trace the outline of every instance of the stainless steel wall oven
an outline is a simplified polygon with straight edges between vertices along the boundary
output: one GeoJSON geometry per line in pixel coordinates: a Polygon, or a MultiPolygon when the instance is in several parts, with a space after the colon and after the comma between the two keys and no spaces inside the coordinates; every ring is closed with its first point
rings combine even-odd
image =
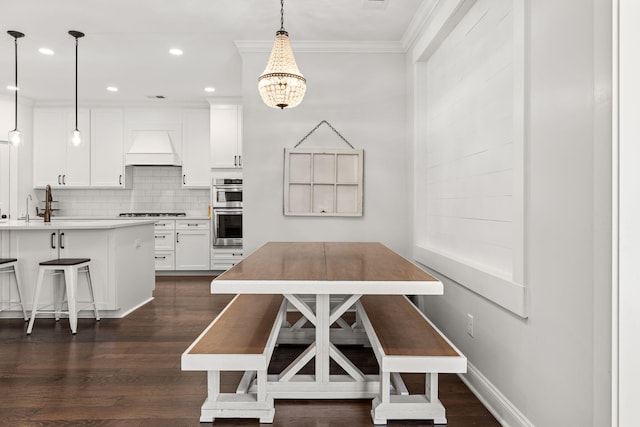
{"type": "Polygon", "coordinates": [[[243,214],[242,199],[242,179],[214,179],[212,183],[212,214],[213,246],[241,246],[243,243],[242,218],[243,214]]]}

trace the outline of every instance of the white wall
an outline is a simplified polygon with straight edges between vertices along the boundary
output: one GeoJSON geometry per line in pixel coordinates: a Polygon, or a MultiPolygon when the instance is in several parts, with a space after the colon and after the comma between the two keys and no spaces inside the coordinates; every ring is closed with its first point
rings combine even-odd
{"type": "MultiPolygon", "coordinates": [[[[379,241],[406,256],[410,254],[409,202],[406,176],[408,168],[406,116],[405,105],[404,54],[368,54],[297,52],[296,57],[297,62],[308,83],[307,94],[301,105],[293,109],[283,111],[269,108],[262,103],[257,90],[257,77],[263,72],[269,53],[243,53],[243,87],[244,129],[243,149],[245,206],[244,211],[244,241],[248,254],[267,241],[379,241]],[[283,212],[283,166],[284,148],[291,148],[322,120],[327,120],[356,148],[364,148],[364,216],[353,218],[284,217],[283,212]]],[[[319,145],[349,148],[324,125],[300,147],[312,148],[319,145]]]]}
{"type": "Polygon", "coordinates": [[[530,290],[529,319],[520,318],[450,280],[445,280],[445,295],[426,298],[426,312],[468,357],[472,371],[468,377],[506,425],[571,426],[601,426],[610,424],[610,300],[611,178],[611,147],[610,128],[611,76],[607,68],[611,61],[610,36],[611,7],[606,0],[567,0],[563,1],[538,0],[530,2],[530,66],[529,137],[525,165],[527,171],[526,202],[525,281],[530,290]],[[466,334],[466,313],[475,317],[475,337],[466,334]]]}
{"type": "Polygon", "coordinates": [[[615,355],[618,359],[614,371],[615,379],[619,378],[616,391],[620,394],[615,409],[619,418],[618,426],[640,426],[640,414],[638,410],[638,392],[637,387],[640,380],[640,325],[638,314],[640,303],[640,269],[637,262],[640,257],[640,194],[637,189],[640,178],[640,169],[637,162],[640,157],[640,129],[638,117],[640,116],[640,84],[638,77],[640,70],[640,56],[637,51],[640,40],[640,29],[637,22],[640,17],[640,4],[635,0],[619,0],[619,28],[620,32],[619,49],[619,93],[619,158],[614,159],[619,165],[619,197],[616,201],[619,207],[619,239],[615,241],[618,249],[619,287],[614,306],[618,308],[616,330],[618,332],[619,348],[615,355]]]}

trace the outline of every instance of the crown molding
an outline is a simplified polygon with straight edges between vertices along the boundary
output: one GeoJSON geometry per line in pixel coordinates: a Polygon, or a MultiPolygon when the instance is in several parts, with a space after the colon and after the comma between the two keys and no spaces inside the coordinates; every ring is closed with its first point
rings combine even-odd
{"type": "MultiPolygon", "coordinates": [[[[401,42],[389,41],[291,41],[292,48],[296,52],[317,53],[405,53],[401,42]]],[[[240,54],[267,53],[271,51],[273,44],[273,40],[236,40],[234,42],[240,54]]]]}
{"type": "Polygon", "coordinates": [[[400,42],[405,52],[410,50],[424,30],[431,18],[438,5],[443,0],[423,0],[418,10],[404,33],[400,42]]]}

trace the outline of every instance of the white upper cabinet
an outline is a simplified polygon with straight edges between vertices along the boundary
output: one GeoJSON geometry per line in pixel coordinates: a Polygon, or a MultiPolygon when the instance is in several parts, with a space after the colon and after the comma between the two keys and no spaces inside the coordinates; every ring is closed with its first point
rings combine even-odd
{"type": "Polygon", "coordinates": [[[210,184],[210,131],[209,127],[210,115],[209,111],[205,109],[189,109],[183,111],[182,120],[182,134],[183,139],[182,150],[182,186],[190,188],[196,187],[209,188],[210,184]]]}
{"type": "Polygon", "coordinates": [[[237,104],[211,104],[211,168],[242,168],[242,106],[237,104]]]}
{"type": "Polygon", "coordinates": [[[113,108],[91,109],[91,187],[100,187],[124,188],[127,182],[124,164],[124,114],[122,109],[113,108]]]}
{"type": "Polygon", "coordinates": [[[53,187],[65,188],[72,187],[88,187],[90,183],[90,155],[91,137],[90,116],[88,109],[79,109],[78,114],[78,128],[81,132],[83,142],[78,146],[73,146],[70,141],[72,132],[75,127],[75,111],[71,109],[54,109],[34,109],[34,187],[41,188],[49,184],[53,187]]]}

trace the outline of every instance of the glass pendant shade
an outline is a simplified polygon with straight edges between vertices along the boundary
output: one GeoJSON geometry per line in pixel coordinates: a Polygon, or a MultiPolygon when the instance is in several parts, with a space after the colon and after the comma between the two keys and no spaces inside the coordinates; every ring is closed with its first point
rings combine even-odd
{"type": "Polygon", "coordinates": [[[79,146],[82,142],[81,134],[79,130],[78,129],[74,129],[71,136],[71,144],[74,146],[79,146]]]}
{"type": "Polygon", "coordinates": [[[15,129],[8,132],[8,140],[12,145],[17,147],[18,146],[22,143],[22,136],[20,131],[16,129],[15,129]]]}

